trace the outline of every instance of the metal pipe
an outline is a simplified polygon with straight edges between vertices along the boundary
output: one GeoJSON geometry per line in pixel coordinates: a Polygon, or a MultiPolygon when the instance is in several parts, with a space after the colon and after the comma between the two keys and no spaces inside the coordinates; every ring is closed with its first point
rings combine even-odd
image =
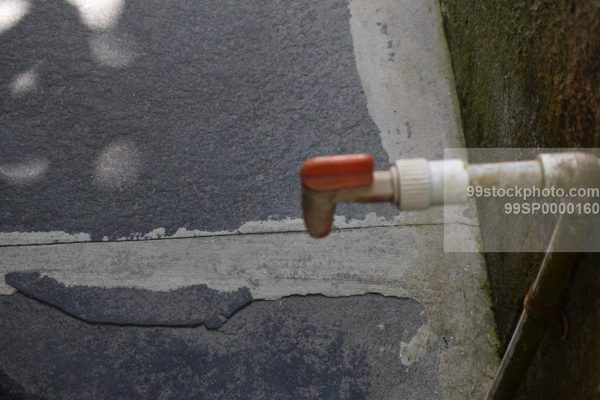
{"type": "MultiPolygon", "coordinates": [[[[570,215],[560,215],[538,273],[530,289],[525,298],[523,310],[505,353],[491,389],[488,394],[487,400],[506,400],[513,399],[520,385],[523,380],[541,342],[547,333],[549,319],[553,316],[559,319],[563,325],[563,340],[566,336],[568,327],[565,314],[557,307],[569,284],[571,274],[577,260],[577,252],[586,240],[589,229],[589,219],[584,216],[570,215]]],[[[600,160],[591,154],[581,153],[540,154],[537,159],[541,165],[544,187],[558,187],[562,188],[581,187],[600,187],[600,160]]],[[[582,198],[578,200],[585,203],[588,199],[582,198]]]]}
{"type": "Polygon", "coordinates": [[[543,183],[543,177],[542,168],[540,162],[536,160],[530,161],[523,161],[494,163],[472,164],[468,165],[467,170],[471,185],[484,187],[501,186],[506,187],[513,186],[530,187],[534,186],[541,187],[543,183]]]}
{"type": "MultiPolygon", "coordinates": [[[[536,353],[540,343],[547,334],[549,321],[552,316],[558,317],[562,324],[566,324],[566,320],[562,319],[561,311],[556,308],[568,286],[571,274],[576,262],[577,253],[573,252],[578,244],[583,243],[588,231],[586,221],[572,216],[561,215],[558,221],[536,278],[525,298],[524,307],[512,337],[502,360],[493,384],[487,396],[487,400],[508,400],[513,399],[536,353]]],[[[567,326],[563,325],[563,338],[566,337],[567,326]]]]}

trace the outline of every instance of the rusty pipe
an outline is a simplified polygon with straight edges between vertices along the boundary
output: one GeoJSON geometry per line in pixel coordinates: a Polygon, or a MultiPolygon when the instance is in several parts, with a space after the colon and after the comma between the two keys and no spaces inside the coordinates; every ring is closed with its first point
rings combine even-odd
{"type": "MultiPolygon", "coordinates": [[[[541,342],[546,335],[549,321],[552,317],[557,318],[562,325],[562,340],[566,339],[568,331],[568,323],[565,314],[558,306],[569,285],[571,274],[576,264],[578,254],[586,240],[589,230],[589,219],[582,216],[565,214],[560,216],[534,282],[525,297],[522,312],[487,397],[488,400],[512,400],[524,378],[541,342]]],[[[575,187],[600,187],[600,164],[598,159],[592,155],[581,153],[563,153],[558,155],[543,154],[538,157],[543,168],[544,186],[554,185],[565,189],[575,187]]],[[[578,201],[584,202],[590,200],[583,198],[578,201]]]]}
{"type": "Polygon", "coordinates": [[[562,325],[562,338],[566,339],[568,328],[566,318],[558,305],[567,288],[570,281],[570,277],[576,262],[577,246],[585,241],[588,230],[588,225],[585,220],[573,216],[561,215],[556,225],[549,245],[535,280],[525,298],[523,309],[506,351],[505,352],[491,388],[487,395],[487,400],[512,400],[524,378],[541,342],[547,333],[549,323],[554,316],[562,325]]]}

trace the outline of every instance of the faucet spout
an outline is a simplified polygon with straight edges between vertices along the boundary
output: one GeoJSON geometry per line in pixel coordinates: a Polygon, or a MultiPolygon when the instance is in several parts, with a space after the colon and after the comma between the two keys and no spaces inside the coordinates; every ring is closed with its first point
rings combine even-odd
{"type": "Polygon", "coordinates": [[[331,231],[336,204],[342,202],[390,202],[393,198],[393,178],[390,171],[374,171],[374,161],[372,156],[368,154],[359,154],[324,157],[316,157],[305,161],[301,169],[301,178],[303,191],[302,198],[302,205],[305,224],[310,235],[316,238],[324,237],[331,231]]]}

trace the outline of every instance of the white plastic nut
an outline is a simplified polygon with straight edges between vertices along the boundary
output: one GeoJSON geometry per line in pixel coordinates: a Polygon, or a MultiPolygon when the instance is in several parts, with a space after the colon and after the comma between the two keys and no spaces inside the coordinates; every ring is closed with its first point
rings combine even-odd
{"type": "Polygon", "coordinates": [[[465,164],[462,160],[453,160],[433,161],[429,162],[425,159],[406,159],[397,161],[391,169],[393,181],[393,189],[394,193],[393,200],[401,210],[421,210],[436,205],[464,203],[467,199],[467,191],[469,179],[465,164]]]}
{"type": "Polygon", "coordinates": [[[395,164],[391,169],[394,180],[394,201],[401,210],[419,210],[428,208],[431,204],[431,195],[432,191],[429,164],[426,159],[418,158],[420,159],[409,159],[397,160],[395,164]]]}

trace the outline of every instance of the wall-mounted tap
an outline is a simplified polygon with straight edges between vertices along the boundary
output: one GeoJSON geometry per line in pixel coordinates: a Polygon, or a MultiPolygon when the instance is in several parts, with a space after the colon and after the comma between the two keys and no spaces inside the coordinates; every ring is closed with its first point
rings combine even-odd
{"type": "Polygon", "coordinates": [[[426,209],[432,206],[466,203],[469,185],[487,187],[508,187],[515,186],[544,188],[557,187],[565,188],[593,184],[600,174],[600,160],[589,153],[541,153],[535,160],[477,164],[470,165],[458,159],[431,161],[421,158],[399,160],[386,171],[375,171],[373,157],[367,154],[318,157],[305,161],[301,169],[301,178],[303,190],[302,201],[305,224],[311,236],[321,239],[331,231],[336,204],[342,202],[391,202],[397,205],[401,211],[426,209]]]}
{"type": "Polygon", "coordinates": [[[428,161],[424,159],[414,159],[398,160],[388,171],[375,171],[373,157],[367,154],[311,158],[306,161],[301,168],[301,177],[303,189],[302,201],[305,224],[311,236],[318,238],[326,236],[331,230],[336,204],[342,202],[392,202],[402,210],[420,210],[436,205],[465,202],[467,197],[468,177],[464,162],[460,160],[428,161]]]}

